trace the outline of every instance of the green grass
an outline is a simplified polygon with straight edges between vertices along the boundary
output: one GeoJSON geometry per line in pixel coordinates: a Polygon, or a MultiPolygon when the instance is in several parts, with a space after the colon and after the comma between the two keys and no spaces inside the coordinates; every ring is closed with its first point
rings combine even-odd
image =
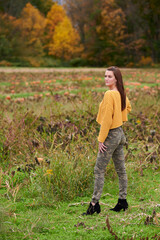
{"type": "Polygon", "coordinates": [[[103,192],[100,202],[102,210],[99,215],[87,216],[81,216],[86,210],[91,199],[94,183],[94,176],[93,172],[98,148],[97,138],[99,127],[95,120],[100,102],[106,89],[103,84],[103,72],[76,72],[42,73],[26,73],[0,74],[2,83],[6,83],[1,90],[0,109],[0,200],[0,239],[14,240],[29,239],[64,239],[73,240],[86,239],[109,240],[116,239],[115,234],[120,239],[160,239],[160,204],[159,200],[160,192],[159,188],[160,184],[160,161],[159,157],[160,127],[159,122],[160,104],[159,83],[157,82],[160,72],[155,69],[137,70],[123,70],[125,81],[130,82],[141,80],[141,87],[129,85],[130,89],[127,93],[132,105],[132,112],[129,116],[129,121],[123,126],[129,145],[125,150],[126,166],[128,178],[128,195],[129,209],[125,212],[116,213],[108,210],[117,203],[118,195],[118,180],[112,160],[107,167],[103,192]],[[44,162],[40,165],[36,164],[35,157],[41,158],[44,162]],[[14,89],[11,100],[3,99],[14,89]],[[25,97],[25,102],[15,102],[17,97],[25,97]],[[40,85],[30,86],[32,81],[41,81],[40,85]],[[106,222],[106,217],[108,217],[112,232],[106,222]],[[34,97],[35,93],[42,94],[42,97],[34,97]],[[50,79],[54,80],[53,83],[44,83],[50,79]],[[19,82],[12,90],[13,82],[19,82]],[[143,89],[147,84],[151,89],[143,89]],[[157,213],[152,219],[153,211],[157,213]],[[49,164],[44,160],[50,160],[49,164]],[[23,83],[28,81],[28,85],[23,83]],[[50,96],[45,95],[49,92],[50,96]]]}
{"type": "Polygon", "coordinates": [[[124,239],[131,238],[138,239],[146,237],[150,239],[154,236],[159,234],[159,227],[154,222],[149,225],[144,224],[147,216],[151,216],[154,208],[157,214],[160,209],[158,206],[159,193],[159,189],[157,189],[157,184],[159,184],[159,173],[150,169],[144,172],[144,176],[141,176],[133,170],[128,173],[129,178],[128,195],[129,209],[125,212],[115,213],[109,210],[115,204],[118,191],[117,184],[118,186],[117,177],[111,178],[107,176],[103,192],[108,194],[103,194],[100,202],[101,204],[102,212],[98,215],[96,214],[92,216],[82,216],[82,213],[86,211],[87,207],[87,202],[90,201],[90,196],[86,197],[76,198],[72,201],[56,201],[51,198],[49,199],[42,199],[42,196],[32,197],[34,198],[24,196],[27,190],[23,189],[16,201],[15,203],[11,200],[4,198],[1,200],[2,208],[4,205],[5,212],[8,216],[5,217],[4,228],[6,239],[68,239],[115,239],[109,232],[106,225],[106,217],[108,216],[110,224],[115,234],[121,239],[124,237],[124,239]],[[144,184],[144,178],[146,181],[144,184]]]}

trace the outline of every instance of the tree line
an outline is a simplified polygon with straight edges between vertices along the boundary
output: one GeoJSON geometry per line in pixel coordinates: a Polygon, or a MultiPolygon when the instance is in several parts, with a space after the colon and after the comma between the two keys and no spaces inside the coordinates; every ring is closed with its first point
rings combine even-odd
{"type": "Polygon", "coordinates": [[[88,0],[67,0],[63,1],[63,5],[59,5],[55,2],[51,0],[0,0],[0,65],[6,64],[10,65],[27,66],[59,66],[63,65],[70,66],[98,66],[115,65],[132,67],[133,66],[157,66],[160,62],[160,4],[159,0],[88,0]]]}

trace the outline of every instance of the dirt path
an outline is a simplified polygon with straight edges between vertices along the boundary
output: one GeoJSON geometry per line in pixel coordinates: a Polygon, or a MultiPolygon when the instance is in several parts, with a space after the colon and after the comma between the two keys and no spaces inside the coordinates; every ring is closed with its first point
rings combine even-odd
{"type": "MultiPolygon", "coordinates": [[[[103,72],[107,69],[105,68],[26,68],[28,67],[24,68],[18,68],[4,67],[0,67],[0,72],[11,73],[29,72],[32,73],[32,72],[35,73],[44,73],[61,72],[103,72]]],[[[122,70],[131,70],[131,69],[127,68],[122,68],[122,70]]],[[[133,68],[132,71],[133,70],[134,70],[133,68]]]]}
{"type": "Polygon", "coordinates": [[[90,72],[88,71],[94,72],[96,71],[100,72],[98,71],[103,71],[106,69],[104,68],[14,68],[6,67],[8,68],[2,67],[0,68],[0,72],[12,73],[16,72],[14,73],[21,72],[29,72],[38,73],[43,72],[44,74],[44,72],[48,73],[55,72],[83,72],[81,71],[86,72],[90,72]]]}

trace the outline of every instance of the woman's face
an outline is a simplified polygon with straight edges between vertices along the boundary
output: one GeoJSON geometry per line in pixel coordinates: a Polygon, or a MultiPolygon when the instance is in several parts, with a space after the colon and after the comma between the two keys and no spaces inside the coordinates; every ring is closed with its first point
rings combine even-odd
{"type": "Polygon", "coordinates": [[[113,71],[106,70],[105,75],[105,85],[111,89],[111,90],[115,88],[116,86],[116,81],[117,81],[114,75],[113,71]]]}

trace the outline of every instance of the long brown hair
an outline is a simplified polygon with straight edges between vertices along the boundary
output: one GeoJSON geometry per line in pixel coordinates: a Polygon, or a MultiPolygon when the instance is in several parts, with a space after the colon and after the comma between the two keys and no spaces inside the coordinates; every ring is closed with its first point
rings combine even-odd
{"type": "Polygon", "coordinates": [[[121,98],[121,110],[123,111],[126,107],[126,94],[124,88],[122,76],[121,72],[118,67],[113,66],[108,68],[107,69],[107,70],[112,71],[117,81],[116,84],[116,86],[120,94],[121,98]]]}

